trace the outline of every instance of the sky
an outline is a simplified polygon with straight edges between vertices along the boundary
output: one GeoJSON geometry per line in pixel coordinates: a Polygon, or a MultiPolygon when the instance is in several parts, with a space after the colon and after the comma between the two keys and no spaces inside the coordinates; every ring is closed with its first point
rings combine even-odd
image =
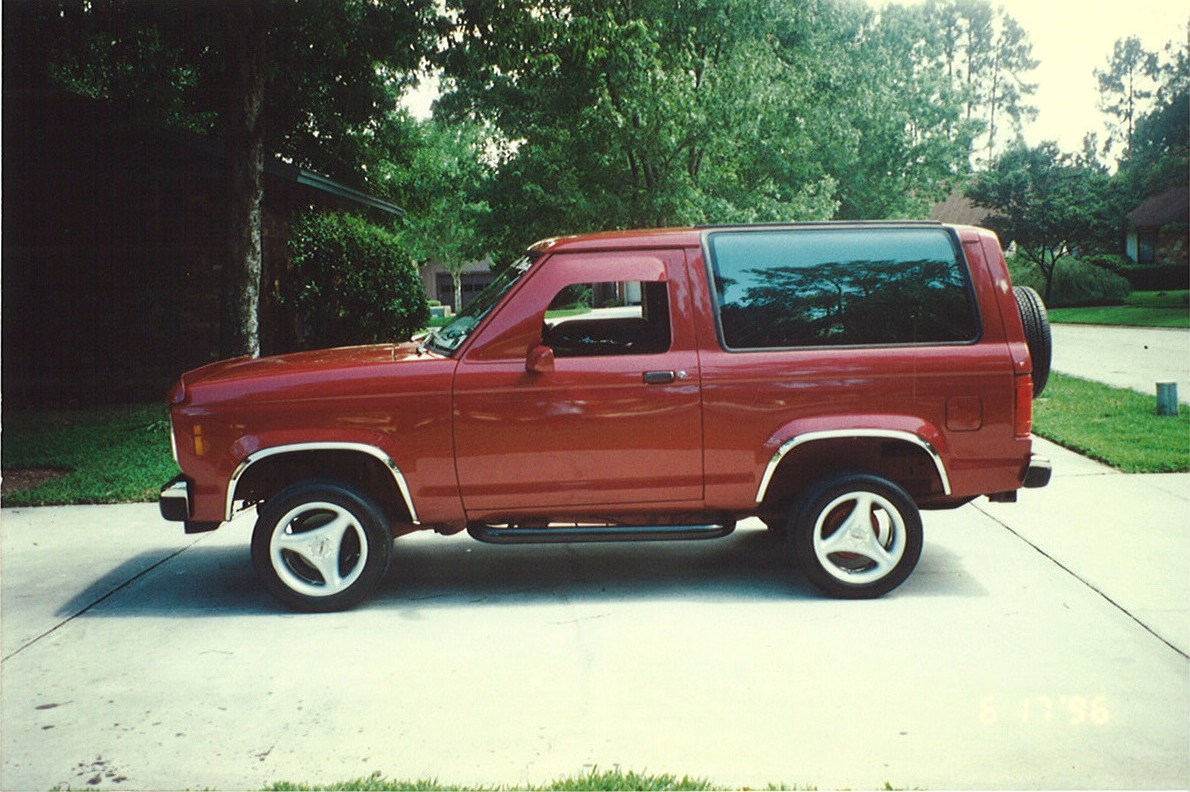
{"type": "Polygon", "coordinates": [[[1084,134],[1098,130],[1101,142],[1104,116],[1098,109],[1098,89],[1092,70],[1106,66],[1116,40],[1134,35],[1140,37],[1147,50],[1161,51],[1170,39],[1185,42],[1190,6],[1185,0],[998,0],[992,0],[1023,26],[1032,41],[1034,57],[1041,62],[1029,79],[1039,85],[1031,101],[1039,110],[1037,119],[1024,128],[1026,143],[1036,145],[1045,140],[1055,140],[1064,151],[1081,151],[1084,134]]]}
{"type": "MultiPolygon", "coordinates": [[[[1101,141],[1105,138],[1103,114],[1098,110],[1098,91],[1093,71],[1106,66],[1116,40],[1134,35],[1140,37],[1146,49],[1160,52],[1169,40],[1186,40],[1186,25],[1190,15],[1190,5],[1184,0],[997,0],[992,0],[1025,27],[1033,44],[1033,52],[1040,65],[1028,78],[1039,86],[1031,101],[1038,109],[1038,117],[1024,128],[1025,142],[1034,146],[1046,140],[1056,141],[1064,151],[1080,152],[1086,132],[1097,132],[1101,141]]],[[[427,117],[438,87],[431,79],[407,98],[406,104],[417,117],[427,117]]],[[[867,0],[874,8],[887,5],[887,0],[867,0]]]]}

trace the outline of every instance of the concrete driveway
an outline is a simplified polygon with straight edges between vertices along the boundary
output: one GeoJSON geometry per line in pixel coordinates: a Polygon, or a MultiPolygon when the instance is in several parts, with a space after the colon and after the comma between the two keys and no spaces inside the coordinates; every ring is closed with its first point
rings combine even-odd
{"type": "Polygon", "coordinates": [[[1046,445],[1057,459],[1052,487],[1023,493],[1017,505],[976,504],[926,516],[926,546],[919,568],[902,588],[878,602],[836,602],[815,595],[755,523],[724,540],[686,544],[490,547],[462,538],[403,538],[380,596],[353,612],[312,617],[281,612],[253,580],[247,549],[251,518],[199,537],[185,537],[147,505],[3,510],[2,788],[247,789],[286,779],[322,784],[372,774],[461,784],[542,782],[597,766],[701,776],[727,786],[812,785],[822,788],[900,786],[930,788],[1185,788],[1190,769],[1190,475],[1126,476],[1046,445]]]}

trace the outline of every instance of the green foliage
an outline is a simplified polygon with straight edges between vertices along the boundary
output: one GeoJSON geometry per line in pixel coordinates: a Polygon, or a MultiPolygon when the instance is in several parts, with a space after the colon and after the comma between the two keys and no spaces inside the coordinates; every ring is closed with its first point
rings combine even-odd
{"type": "Polygon", "coordinates": [[[1128,280],[1133,289],[1144,291],[1175,291],[1190,288],[1190,271],[1186,266],[1173,264],[1165,265],[1154,265],[1140,264],[1118,254],[1098,254],[1082,257],[1085,262],[1111,270],[1128,280]]]}
{"type": "MultiPolygon", "coordinates": [[[[1021,25],[1001,8],[985,0],[928,0],[914,13],[922,19],[916,25],[917,35],[923,36],[927,46],[919,55],[943,66],[948,86],[961,102],[962,117],[976,129],[973,151],[976,160],[985,163],[993,159],[1003,142],[1019,138],[1022,121],[1035,117],[1037,110],[1027,102],[1038,86],[1025,78],[1039,64],[1032,54],[1032,45],[1021,25]]],[[[891,6],[884,13],[904,10],[891,6]]]]}
{"type": "Polygon", "coordinates": [[[292,267],[278,299],[298,317],[300,346],[312,348],[408,339],[413,333],[426,325],[430,313],[419,274],[396,234],[350,214],[312,214],[295,223],[290,244],[292,267]]]}
{"type": "Polygon", "coordinates": [[[168,412],[164,405],[139,405],[83,410],[4,411],[4,436],[2,466],[7,478],[21,469],[53,469],[67,474],[25,491],[8,492],[4,496],[4,506],[112,503],[155,500],[161,485],[180,472],[171,457],[168,412]]]}
{"type": "Polygon", "coordinates": [[[386,187],[387,194],[406,208],[401,238],[416,261],[440,265],[453,276],[455,291],[453,306],[456,311],[461,309],[461,274],[468,265],[492,255],[487,238],[482,233],[491,212],[483,191],[492,177],[484,152],[485,139],[477,128],[464,123],[448,127],[434,121],[418,122],[403,118],[406,129],[406,146],[392,157],[380,163],[376,170],[386,187]]]}
{"type": "Polygon", "coordinates": [[[1035,428],[1037,433],[1066,447],[1116,467],[1127,473],[1178,472],[1190,470],[1190,408],[1182,404],[1176,417],[1157,416],[1154,396],[1126,389],[1115,388],[1052,371],[1045,394],[1034,402],[1035,428]]]}
{"type": "MultiPolygon", "coordinates": [[[[1107,269],[1089,264],[1071,257],[1065,257],[1053,271],[1049,297],[1045,300],[1047,307],[1089,306],[1116,305],[1123,304],[1131,291],[1131,286],[1125,278],[1107,269]]],[[[1033,262],[1017,257],[1009,263],[1014,284],[1031,287],[1043,293],[1047,284],[1040,267],[1033,262]]]]}
{"type": "MultiPolygon", "coordinates": [[[[440,25],[434,0],[305,2],[259,0],[268,26],[263,114],[267,150],[281,152],[296,164],[365,187],[366,167],[374,161],[378,120],[390,112],[400,91],[412,83],[423,59],[433,51],[440,25]]],[[[115,103],[138,122],[176,124],[199,132],[218,133],[227,101],[225,34],[230,4],[187,0],[156,0],[150,3],[61,0],[51,2],[20,2],[5,8],[5,68],[13,67],[24,81],[58,85],[115,103]],[[7,50],[11,41],[15,52],[11,59],[7,50]]]]}
{"type": "Polygon", "coordinates": [[[1135,38],[1118,40],[1106,71],[1097,73],[1103,90],[1101,107],[1114,123],[1113,137],[1108,140],[1109,147],[1114,141],[1119,155],[1117,184],[1133,205],[1147,197],[1166,188],[1186,186],[1190,163],[1190,115],[1186,109],[1190,102],[1190,47],[1185,38],[1170,41],[1162,53],[1147,52],[1135,38]]]}
{"type": "Polygon", "coordinates": [[[849,0],[814,0],[794,4],[772,0],[707,0],[678,4],[656,0],[611,4],[588,0],[559,5],[541,0],[507,3],[453,1],[447,7],[457,24],[442,58],[447,90],[437,109],[447,121],[473,120],[489,132],[496,170],[485,200],[492,210],[485,234],[503,251],[533,238],[594,229],[701,223],[921,216],[965,172],[976,123],[963,119],[960,99],[918,17],[903,9],[876,12],[849,0]]]}
{"type": "Polygon", "coordinates": [[[1121,150],[1125,155],[1131,150],[1136,120],[1155,92],[1155,83],[1158,73],[1157,55],[1145,50],[1139,37],[1132,36],[1116,41],[1106,68],[1094,70],[1099,90],[1099,108],[1110,118],[1112,130],[1104,146],[1104,151],[1121,150]]]}
{"type": "Polygon", "coordinates": [[[991,168],[977,175],[967,187],[966,194],[976,205],[991,209],[985,225],[997,232],[1003,244],[1015,243],[1019,255],[1037,265],[1042,277],[1041,293],[1048,305],[1059,299],[1053,291],[1058,262],[1076,250],[1090,252],[1115,248],[1125,207],[1106,169],[1092,163],[1080,162],[1075,156],[1061,152],[1054,143],[1047,142],[1032,148],[1020,144],[1007,151],[994,162],[991,168]]]}

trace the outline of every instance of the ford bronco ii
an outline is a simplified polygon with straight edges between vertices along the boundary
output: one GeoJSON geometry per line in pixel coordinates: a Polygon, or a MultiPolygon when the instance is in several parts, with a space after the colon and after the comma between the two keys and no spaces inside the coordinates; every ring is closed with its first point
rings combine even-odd
{"type": "Polygon", "coordinates": [[[162,490],[161,513],[193,532],[213,530],[245,507],[258,508],[250,555],[263,585],[291,608],[320,611],[348,608],[376,589],[388,567],[394,538],[418,530],[468,533],[482,542],[509,543],[701,539],[725,536],[743,518],[756,515],[784,539],[807,578],[828,595],[847,598],[878,597],[904,582],[923,550],[920,510],[953,508],[980,496],[1013,501],[1019,488],[1046,485],[1051,466],[1031,453],[1032,402],[1048,376],[1051,342],[1044,307],[1034,291],[1012,286],[998,239],[987,230],[922,222],[879,222],[710,227],[593,234],[540,241],[447,325],[420,340],[218,362],[184,374],[171,393],[174,450],[183,473],[162,490]]]}

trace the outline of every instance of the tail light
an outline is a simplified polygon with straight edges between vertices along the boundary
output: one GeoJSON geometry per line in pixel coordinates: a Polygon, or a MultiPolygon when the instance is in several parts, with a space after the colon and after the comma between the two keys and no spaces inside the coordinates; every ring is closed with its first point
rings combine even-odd
{"type": "Polygon", "coordinates": [[[1031,375],[1027,374],[1016,375],[1015,382],[1015,400],[1014,419],[1015,435],[1019,437],[1029,436],[1032,430],[1033,418],[1033,394],[1034,388],[1031,375]]]}

